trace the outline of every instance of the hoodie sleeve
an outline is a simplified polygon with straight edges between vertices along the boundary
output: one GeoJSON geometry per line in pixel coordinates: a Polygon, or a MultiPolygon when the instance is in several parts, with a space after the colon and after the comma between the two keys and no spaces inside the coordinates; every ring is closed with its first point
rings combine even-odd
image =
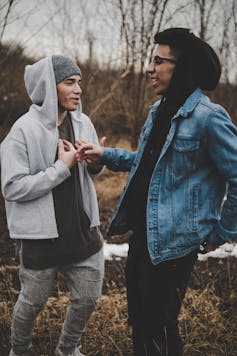
{"type": "Polygon", "coordinates": [[[34,174],[31,174],[29,164],[28,155],[25,143],[20,140],[10,136],[1,145],[1,177],[2,193],[5,200],[10,201],[22,202],[36,199],[47,193],[70,176],[70,171],[66,165],[62,161],[58,160],[54,163],[54,165],[34,174]]]}

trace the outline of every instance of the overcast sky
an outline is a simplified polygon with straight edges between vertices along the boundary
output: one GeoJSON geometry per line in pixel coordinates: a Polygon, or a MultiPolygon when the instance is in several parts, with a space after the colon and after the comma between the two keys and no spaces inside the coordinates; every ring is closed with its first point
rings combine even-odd
{"type": "MultiPolygon", "coordinates": [[[[4,33],[3,40],[12,43],[16,42],[21,44],[26,53],[36,57],[40,57],[49,54],[58,53],[67,54],[78,58],[82,60],[88,58],[88,39],[90,36],[93,40],[94,57],[103,65],[121,63],[120,59],[122,55],[122,49],[120,35],[120,18],[118,10],[112,3],[117,2],[114,0],[14,0],[6,29],[4,33]]],[[[199,35],[200,25],[200,13],[197,7],[193,6],[193,0],[169,0],[169,6],[162,23],[164,28],[173,26],[188,27],[192,29],[195,34],[199,35]]],[[[224,18],[230,16],[231,12],[231,8],[226,12],[231,3],[231,0],[214,0],[214,6],[206,19],[207,35],[207,39],[212,46],[218,51],[221,46],[224,18]]],[[[228,49],[228,57],[229,67],[234,69],[237,68],[236,57],[236,42],[233,40],[228,49]]],[[[2,25],[9,0],[1,0],[0,5],[0,25],[2,25]]],[[[236,35],[233,25],[226,30],[229,37],[234,39],[236,35]]],[[[213,0],[205,0],[207,12],[213,0]]],[[[145,0],[145,6],[148,10],[150,0],[145,0]]],[[[132,3],[128,0],[121,0],[125,3],[132,3]]],[[[151,33],[151,40],[154,34],[154,33],[151,33]]]]}
{"type": "Polygon", "coordinates": [[[113,8],[110,5],[110,1],[92,0],[47,0],[14,0],[10,18],[4,34],[3,40],[11,43],[16,42],[21,44],[27,54],[35,56],[41,56],[46,54],[59,53],[63,51],[69,52],[73,55],[78,55],[83,59],[88,57],[88,36],[92,36],[97,55],[102,56],[101,61],[105,61],[111,54],[114,45],[119,38],[119,33],[115,31],[116,25],[114,21],[115,16],[113,8]],[[104,49],[110,52],[108,56],[104,49]]]}

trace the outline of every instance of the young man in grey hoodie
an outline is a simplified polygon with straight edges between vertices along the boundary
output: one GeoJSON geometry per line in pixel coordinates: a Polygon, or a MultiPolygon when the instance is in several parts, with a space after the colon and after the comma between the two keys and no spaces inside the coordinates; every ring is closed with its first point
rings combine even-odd
{"type": "Polygon", "coordinates": [[[99,173],[102,167],[89,164],[85,162],[76,163],[74,141],[82,139],[98,143],[98,139],[93,125],[88,117],[81,112],[81,71],[74,61],[67,57],[55,54],[26,67],[25,74],[25,85],[32,103],[28,112],[18,119],[1,145],[2,191],[5,199],[7,219],[10,237],[17,240],[19,246],[21,291],[14,309],[11,333],[11,347],[10,356],[32,355],[32,334],[36,317],[44,306],[58,272],[63,272],[67,280],[70,291],[70,302],[55,353],[58,356],[77,356],[82,355],[79,347],[80,337],[101,293],[104,269],[103,239],[99,230],[99,219],[97,198],[91,175],[99,173]]]}

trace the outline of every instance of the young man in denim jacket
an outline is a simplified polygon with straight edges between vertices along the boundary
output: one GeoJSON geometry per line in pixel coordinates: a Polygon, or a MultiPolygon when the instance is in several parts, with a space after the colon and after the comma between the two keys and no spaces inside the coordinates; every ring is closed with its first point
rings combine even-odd
{"type": "Polygon", "coordinates": [[[197,257],[200,245],[209,250],[237,237],[237,129],[226,112],[222,107],[211,102],[202,90],[213,90],[219,82],[221,71],[219,60],[213,49],[187,29],[179,28],[172,28],[156,34],[154,38],[155,46],[154,58],[147,68],[155,94],[161,95],[161,99],[152,106],[142,132],[139,146],[136,152],[121,149],[103,148],[95,145],[85,144],[78,149],[78,160],[89,159],[105,164],[110,170],[131,172],[108,230],[109,235],[124,233],[132,228],[133,234],[130,238],[126,272],[129,321],[132,326],[135,355],[161,355],[176,356],[181,355],[182,351],[177,319],[186,290],[189,277],[197,257]],[[225,193],[227,198],[222,206],[225,193]]]}

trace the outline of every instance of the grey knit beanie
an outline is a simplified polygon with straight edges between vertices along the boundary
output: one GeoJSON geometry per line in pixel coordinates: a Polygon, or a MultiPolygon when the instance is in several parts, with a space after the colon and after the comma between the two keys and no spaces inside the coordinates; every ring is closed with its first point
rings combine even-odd
{"type": "Polygon", "coordinates": [[[61,55],[53,55],[52,57],[52,61],[55,77],[56,85],[65,79],[73,75],[77,74],[81,76],[81,71],[79,67],[77,65],[71,58],[61,55]]]}

